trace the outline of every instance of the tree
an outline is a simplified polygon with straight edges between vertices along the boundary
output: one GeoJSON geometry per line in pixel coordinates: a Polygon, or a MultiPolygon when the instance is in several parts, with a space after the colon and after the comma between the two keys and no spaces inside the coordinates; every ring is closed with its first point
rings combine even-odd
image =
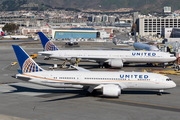
{"type": "Polygon", "coordinates": [[[3,31],[10,32],[14,32],[19,29],[19,26],[13,23],[8,24],[8,22],[2,29],[3,31]]]}
{"type": "Polygon", "coordinates": [[[131,30],[131,31],[134,35],[134,29],[135,27],[135,32],[137,32],[137,27],[136,23],[133,23],[131,30]]]}

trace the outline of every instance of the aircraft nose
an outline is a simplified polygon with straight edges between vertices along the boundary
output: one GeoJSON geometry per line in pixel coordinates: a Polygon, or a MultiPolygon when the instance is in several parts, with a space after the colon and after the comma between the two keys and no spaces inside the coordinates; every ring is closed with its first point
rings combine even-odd
{"type": "Polygon", "coordinates": [[[172,82],[174,81],[169,81],[168,85],[165,85],[166,90],[167,89],[170,89],[176,87],[176,83],[172,82]]]}
{"type": "Polygon", "coordinates": [[[171,82],[170,85],[171,83],[170,88],[172,88],[176,87],[176,83],[172,81],[169,82],[171,82]]]}
{"type": "Polygon", "coordinates": [[[173,87],[176,87],[176,83],[174,82],[172,83],[173,87]]]}

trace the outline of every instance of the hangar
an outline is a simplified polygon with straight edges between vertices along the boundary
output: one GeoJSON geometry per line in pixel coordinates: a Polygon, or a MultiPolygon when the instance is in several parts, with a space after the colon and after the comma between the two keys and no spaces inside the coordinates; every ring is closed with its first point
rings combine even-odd
{"type": "Polygon", "coordinates": [[[53,29],[52,32],[52,38],[55,39],[62,39],[77,38],[96,38],[100,37],[100,33],[96,30],[95,30],[92,28],[72,28],[68,30],[66,29],[67,30],[61,29],[62,30],[53,29]]]}

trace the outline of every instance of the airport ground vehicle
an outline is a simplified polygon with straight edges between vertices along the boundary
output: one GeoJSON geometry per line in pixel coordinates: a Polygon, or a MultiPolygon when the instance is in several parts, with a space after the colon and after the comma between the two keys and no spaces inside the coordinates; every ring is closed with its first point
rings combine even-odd
{"type": "Polygon", "coordinates": [[[37,54],[31,54],[30,56],[32,59],[37,58],[37,54]]]}

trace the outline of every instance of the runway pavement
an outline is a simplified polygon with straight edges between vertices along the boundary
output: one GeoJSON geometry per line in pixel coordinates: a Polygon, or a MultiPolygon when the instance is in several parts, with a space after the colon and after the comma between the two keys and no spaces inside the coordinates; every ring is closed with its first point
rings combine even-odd
{"type": "MultiPolygon", "coordinates": [[[[173,75],[168,76],[177,83],[177,88],[166,90],[162,96],[157,96],[157,91],[129,91],[122,91],[120,98],[113,98],[103,97],[100,92],[97,91],[93,96],[86,96],[87,91],[76,89],[72,89],[54,88],[28,83],[24,82],[11,77],[12,75],[16,74],[19,68],[18,64],[14,66],[10,66],[11,62],[17,61],[13,51],[9,43],[6,47],[0,48],[0,120],[25,120],[23,119],[32,120],[90,120],[94,119],[103,120],[117,119],[124,120],[151,120],[155,119],[162,120],[176,120],[180,119],[179,115],[180,111],[180,81],[179,76],[173,75]]],[[[162,67],[158,67],[146,66],[145,64],[141,64],[135,65],[136,64],[125,65],[125,67],[121,69],[116,69],[112,68],[108,69],[102,69],[98,68],[98,64],[94,63],[86,63],[80,63],[80,66],[88,69],[94,71],[100,70],[105,71],[142,71],[143,68],[154,69],[163,69],[162,67]]],[[[48,69],[52,64],[50,63],[56,63],[59,65],[63,62],[50,60],[50,61],[43,60],[43,56],[38,56],[38,58],[34,60],[45,69],[48,69]]],[[[39,44],[33,46],[33,44],[21,43],[16,43],[23,45],[28,54],[36,53],[43,49],[39,47],[39,44]]],[[[81,49],[88,48],[83,45],[79,48],[72,48],[75,49],[81,49]]],[[[58,68],[58,70],[70,70],[66,69],[58,68]]],[[[107,46],[112,46],[108,44],[107,46]]],[[[88,47],[91,49],[93,47],[88,47]]]]}

